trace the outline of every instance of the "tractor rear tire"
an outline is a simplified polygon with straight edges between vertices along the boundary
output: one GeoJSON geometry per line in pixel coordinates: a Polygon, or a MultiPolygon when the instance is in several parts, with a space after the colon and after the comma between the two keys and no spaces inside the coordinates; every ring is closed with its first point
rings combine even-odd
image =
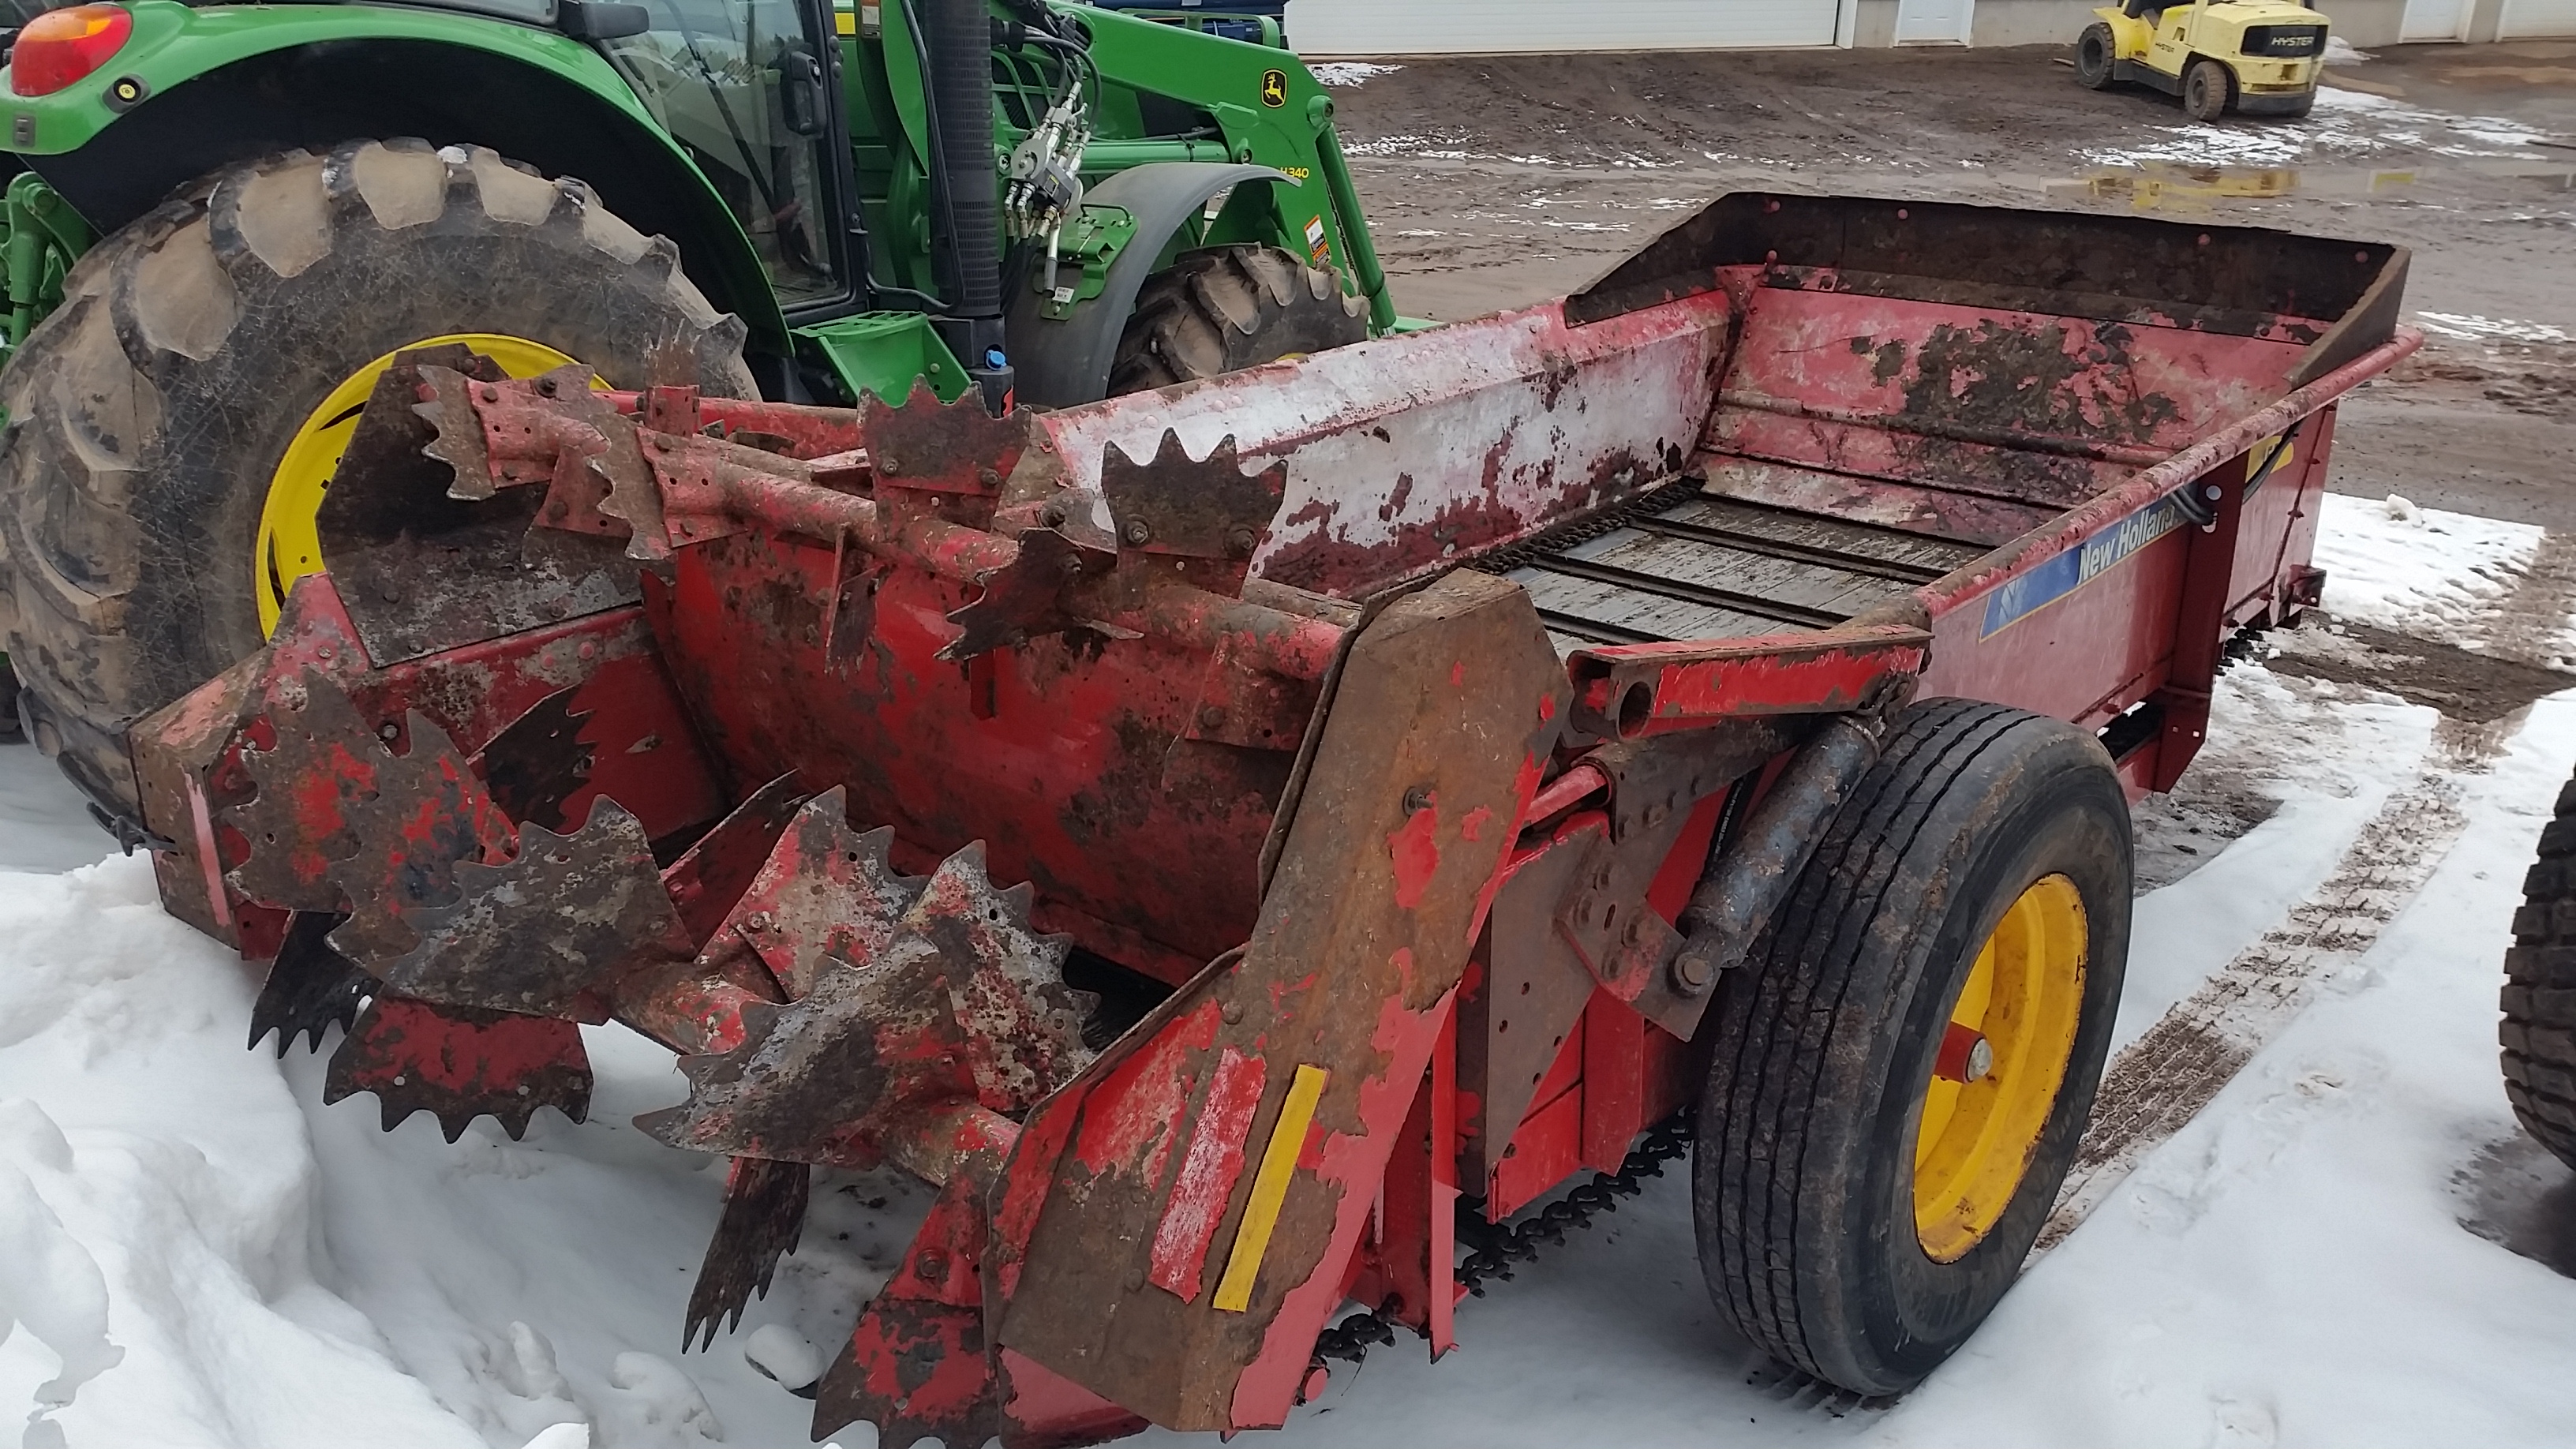
{"type": "Polygon", "coordinates": [[[2133,881],[2127,803],[2109,757],[2089,732],[1996,704],[1941,699],[1909,709],[1836,816],[1770,928],[1721,986],[1710,1020],[1711,1071],[1698,1108],[1693,1193],[1702,1268],[1717,1307],[1746,1337],[1798,1371],[1871,1398],[1909,1389],[1960,1346],[2010,1287],[2049,1214],[2085,1127],[2108,1048],[2125,962],[2133,881]],[[1945,1051],[1962,1029],[1987,1055],[1945,1051]],[[1918,1205],[1918,1186],[1928,1178],[1942,1187],[1918,1205]]]}
{"type": "Polygon", "coordinates": [[[2518,1118],[2533,1137],[2571,1167],[2576,1167],[2576,779],[2559,792],[2552,821],[2542,832],[2536,861],[2525,879],[2524,903],[2512,922],[2515,940],[2506,957],[2506,981],[2501,991],[2500,1047],[2506,1094],[2518,1118]]]}
{"type": "Polygon", "coordinates": [[[2116,41],[2110,26],[2102,22],[2095,22],[2083,31],[2076,45],[2074,64],[2078,82],[2089,89],[2100,90],[2109,88],[2113,82],[2116,41]]]}
{"type": "Polygon", "coordinates": [[[93,799],[131,815],[137,798],[124,742],[129,725],[260,647],[264,637],[254,561],[267,499],[291,440],[310,433],[324,399],[376,359],[429,338],[472,333],[531,339],[628,388],[654,381],[657,356],[714,395],[752,395],[756,385],[740,357],[744,324],[715,310],[679,270],[676,247],[618,221],[579,180],[545,180],[484,149],[368,140],[346,143],[322,158],[298,150],[217,171],[100,243],[71,270],[64,303],[30,336],[0,379],[9,424],[0,445],[0,646],[17,666],[35,739],[93,799]]]}
{"type": "Polygon", "coordinates": [[[1364,340],[1369,329],[1365,302],[1342,292],[1332,272],[1309,267],[1287,251],[1266,245],[1244,244],[1190,251],[1145,281],[1113,361],[1109,394],[1119,395],[1214,377],[1232,371],[1364,340]]]}
{"type": "Polygon", "coordinates": [[[2194,119],[2203,122],[2217,122],[2228,112],[2234,100],[2235,82],[2232,74],[2222,62],[2206,58],[2192,61],[2185,73],[2182,99],[2184,111],[2194,119]]]}

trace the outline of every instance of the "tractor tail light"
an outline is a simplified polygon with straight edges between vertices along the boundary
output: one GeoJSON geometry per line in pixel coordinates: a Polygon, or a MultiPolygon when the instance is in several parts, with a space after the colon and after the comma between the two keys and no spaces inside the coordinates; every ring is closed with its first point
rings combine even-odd
{"type": "Polygon", "coordinates": [[[126,9],[115,5],[87,4],[47,11],[22,27],[10,56],[10,89],[19,96],[41,96],[58,92],[96,71],[121,48],[132,32],[132,17],[126,9]]]}

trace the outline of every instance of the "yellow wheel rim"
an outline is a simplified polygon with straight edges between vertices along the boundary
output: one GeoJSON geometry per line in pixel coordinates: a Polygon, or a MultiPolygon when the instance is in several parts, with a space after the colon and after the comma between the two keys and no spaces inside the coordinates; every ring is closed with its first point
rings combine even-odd
{"type": "MultiPolygon", "coordinates": [[[[255,542],[253,577],[263,633],[273,630],[293,581],[323,568],[315,518],[332,476],[378,378],[400,351],[459,342],[493,361],[510,377],[534,376],[575,360],[544,343],[502,334],[464,333],[425,338],[376,358],[345,378],[314,408],[290,440],[268,488],[255,542]]],[[[594,377],[593,386],[607,385],[594,377]]]]}
{"type": "Polygon", "coordinates": [[[1947,1025],[1945,1041],[1923,1091],[1914,1158],[1914,1203],[1919,1242],[1928,1256],[1941,1263],[1961,1259],[1996,1226],[2020,1185],[2064,1081],[2082,1005],[2087,949],[2086,917],[2080,893],[2069,877],[2055,873],[2032,884],[2017,898],[1979,951],[1947,1025]]]}

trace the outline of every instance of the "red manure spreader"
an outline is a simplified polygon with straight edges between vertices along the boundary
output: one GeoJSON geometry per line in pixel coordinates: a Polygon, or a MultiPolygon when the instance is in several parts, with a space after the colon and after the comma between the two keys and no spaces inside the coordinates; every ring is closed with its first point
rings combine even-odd
{"type": "Polygon", "coordinates": [[[457,344],[410,352],[379,381],[319,518],[327,570],[299,583],[267,648],[135,728],[131,748],[167,908],[270,965],[253,1039],[341,1027],[328,1092],[520,1131],[542,1105],[581,1118],[592,1081],[579,1026],[618,1021],[681,1054],[688,1099],[639,1125],[732,1166],[684,1332],[713,1340],[796,1243],[815,1169],[896,1165],[938,1186],[929,1217],[817,1387],[817,1435],[866,1419],[888,1444],[1090,1444],[1152,1425],[1222,1431],[1280,1424],[1337,1360],[1406,1328],[1447,1349],[1463,1297],[1686,1150],[1704,1275],[1727,1320],[1784,1363],[1862,1396],[1913,1385],[1972,1333],[2025,1261],[2083,1132],[2119,999],[2133,886],[2128,801],[2171,786],[2201,743],[2225,651],[2319,600],[2311,550],[2338,397],[2407,353],[2401,249],[2251,229],[1882,200],[1731,195],[1566,300],[1053,412],[913,397],[843,410],[594,388],[583,365],[519,381],[457,344]]]}

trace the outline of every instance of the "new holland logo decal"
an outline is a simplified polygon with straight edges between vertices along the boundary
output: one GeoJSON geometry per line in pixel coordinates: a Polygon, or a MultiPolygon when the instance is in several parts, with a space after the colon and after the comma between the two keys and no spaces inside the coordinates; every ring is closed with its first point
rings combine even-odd
{"type": "Polygon", "coordinates": [[[2121,519],[2092,536],[2004,583],[1987,597],[1981,636],[1990,636],[2033,613],[2073,593],[2189,521],[2178,501],[2169,495],[2121,519]]]}

